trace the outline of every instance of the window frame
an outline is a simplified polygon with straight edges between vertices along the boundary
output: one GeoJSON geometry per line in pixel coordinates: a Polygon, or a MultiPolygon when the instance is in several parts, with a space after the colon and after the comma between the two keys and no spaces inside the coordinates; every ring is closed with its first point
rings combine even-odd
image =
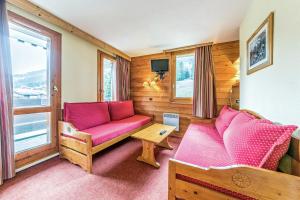
{"type": "Polygon", "coordinates": [[[17,14],[11,11],[8,11],[8,19],[10,22],[23,27],[30,30],[37,32],[50,38],[51,40],[51,46],[50,67],[49,72],[51,75],[49,82],[50,92],[50,106],[44,106],[22,107],[13,108],[13,116],[18,115],[40,113],[44,113],[51,112],[50,129],[51,143],[35,148],[17,153],[15,155],[16,169],[30,163],[48,156],[58,151],[57,136],[58,135],[57,128],[57,123],[61,118],[61,41],[62,37],[61,34],[49,28],[44,26],[24,17],[17,14]]]}
{"type": "Polygon", "coordinates": [[[170,101],[173,103],[190,104],[194,103],[193,102],[193,97],[176,97],[176,57],[182,55],[189,55],[194,54],[195,56],[195,49],[187,49],[189,50],[184,50],[173,52],[171,52],[171,97],[170,101]]]}
{"type": "MultiPolygon", "coordinates": [[[[107,59],[111,61],[116,65],[116,58],[106,53],[99,50],[97,52],[98,67],[97,68],[97,101],[101,101],[100,102],[104,101],[104,84],[103,71],[104,71],[103,67],[104,59],[107,59]]],[[[112,101],[114,101],[113,99],[112,101]]]]}

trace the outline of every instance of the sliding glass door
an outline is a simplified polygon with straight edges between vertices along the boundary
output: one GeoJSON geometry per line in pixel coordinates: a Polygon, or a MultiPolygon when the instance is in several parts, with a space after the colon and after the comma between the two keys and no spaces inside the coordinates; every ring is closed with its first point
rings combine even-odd
{"type": "Polygon", "coordinates": [[[10,20],[9,25],[12,67],[13,77],[13,97],[14,119],[14,141],[17,167],[45,156],[57,150],[57,128],[58,112],[60,108],[60,36],[61,35],[33,22],[9,12],[10,20]]]}

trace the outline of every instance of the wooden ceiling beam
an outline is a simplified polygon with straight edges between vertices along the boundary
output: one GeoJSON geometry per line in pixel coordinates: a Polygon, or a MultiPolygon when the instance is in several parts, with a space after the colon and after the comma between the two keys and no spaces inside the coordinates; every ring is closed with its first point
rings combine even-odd
{"type": "Polygon", "coordinates": [[[67,22],[36,5],[32,3],[27,0],[7,0],[8,3],[13,5],[23,10],[27,11],[27,12],[40,18],[65,30],[91,43],[99,47],[103,51],[113,55],[117,55],[122,57],[130,61],[132,59],[128,55],[101,40],[98,39],[86,32],[67,22]]]}

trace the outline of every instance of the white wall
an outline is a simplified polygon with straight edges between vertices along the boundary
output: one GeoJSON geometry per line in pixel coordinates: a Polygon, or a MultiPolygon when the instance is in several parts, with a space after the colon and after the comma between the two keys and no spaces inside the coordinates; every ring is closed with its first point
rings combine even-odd
{"type": "Polygon", "coordinates": [[[253,110],[270,120],[286,124],[294,124],[300,126],[300,0],[254,0],[247,13],[245,18],[240,28],[240,39],[241,73],[241,96],[240,104],[241,108],[253,110]],[[268,67],[249,75],[246,74],[246,61],[247,57],[246,50],[246,43],[248,39],[264,20],[273,11],[275,12],[274,25],[274,64],[268,67]]]}
{"type": "Polygon", "coordinates": [[[64,102],[94,101],[98,100],[97,99],[97,49],[100,49],[94,45],[56,26],[42,20],[17,8],[12,6],[8,6],[9,10],[47,27],[62,34],[62,92],[62,107],[64,102]]]}

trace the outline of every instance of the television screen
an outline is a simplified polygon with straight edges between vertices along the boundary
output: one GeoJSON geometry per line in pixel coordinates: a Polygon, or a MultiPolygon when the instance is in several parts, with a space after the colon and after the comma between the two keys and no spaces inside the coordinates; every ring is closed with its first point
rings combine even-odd
{"type": "Polygon", "coordinates": [[[167,59],[159,59],[155,60],[151,60],[151,68],[152,72],[164,72],[168,71],[169,60],[167,59]]]}

